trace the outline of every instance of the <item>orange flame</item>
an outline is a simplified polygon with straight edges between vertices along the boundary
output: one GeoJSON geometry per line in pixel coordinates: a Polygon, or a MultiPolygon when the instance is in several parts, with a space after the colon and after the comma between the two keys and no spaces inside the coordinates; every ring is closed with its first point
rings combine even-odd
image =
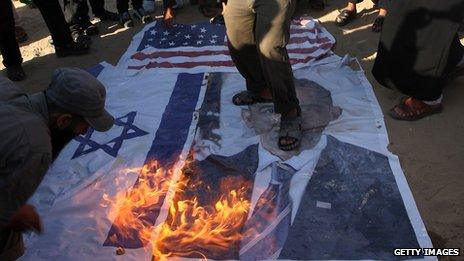
{"type": "MultiPolygon", "coordinates": [[[[140,239],[151,244],[153,259],[161,260],[171,256],[184,256],[205,258],[217,255],[234,247],[238,249],[241,237],[241,229],[246,219],[250,207],[250,203],[246,196],[251,190],[251,182],[245,180],[241,177],[232,177],[222,179],[218,188],[207,188],[219,192],[218,196],[211,204],[204,204],[195,196],[188,196],[185,191],[195,189],[202,186],[203,182],[195,178],[195,174],[187,168],[177,170],[173,169],[165,171],[156,162],[145,165],[142,169],[138,184],[127,192],[119,193],[113,201],[107,198],[111,206],[110,217],[119,216],[113,223],[123,230],[128,227],[133,231],[138,231],[140,239]],[[174,192],[175,196],[169,200],[169,212],[166,221],[155,228],[144,222],[137,210],[141,208],[149,207],[159,203],[170,189],[174,192]],[[179,175],[180,179],[174,182],[172,178],[179,175]],[[153,230],[156,235],[152,240],[153,230]]],[[[130,236],[128,230],[124,236],[130,236]]]]}

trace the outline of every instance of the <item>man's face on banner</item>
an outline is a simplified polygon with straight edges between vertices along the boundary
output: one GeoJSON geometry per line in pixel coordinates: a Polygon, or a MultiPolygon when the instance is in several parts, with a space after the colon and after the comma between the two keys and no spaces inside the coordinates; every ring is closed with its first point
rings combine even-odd
{"type": "Polygon", "coordinates": [[[272,103],[261,103],[249,106],[249,110],[242,110],[242,116],[248,127],[253,128],[260,136],[263,147],[272,153],[285,160],[297,154],[301,151],[313,148],[318,142],[325,127],[333,120],[337,119],[341,114],[341,110],[338,106],[333,106],[332,100],[330,92],[325,89],[316,83],[305,79],[295,79],[295,85],[297,96],[299,100],[302,111],[302,122],[303,136],[300,149],[296,151],[284,152],[278,148],[279,126],[280,116],[274,113],[274,107],[272,103]]]}

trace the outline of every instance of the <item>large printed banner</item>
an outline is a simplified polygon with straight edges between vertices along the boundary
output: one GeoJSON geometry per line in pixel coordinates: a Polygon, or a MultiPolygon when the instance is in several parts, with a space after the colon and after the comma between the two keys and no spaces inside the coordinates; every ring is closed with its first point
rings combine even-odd
{"type": "MultiPolygon", "coordinates": [[[[274,112],[272,104],[265,103],[239,107],[232,104],[231,97],[245,88],[245,81],[238,73],[224,72],[179,73],[162,70],[141,70],[134,75],[121,74],[121,68],[103,63],[89,70],[107,87],[107,109],[117,118],[114,127],[109,132],[101,133],[91,130],[86,134],[78,137],[65,147],[30,202],[37,207],[44,224],[44,234],[25,234],[27,250],[23,260],[159,260],[163,259],[260,260],[379,260],[400,259],[392,254],[395,248],[427,248],[432,246],[397,158],[387,150],[388,139],[383,116],[371,87],[362,71],[354,71],[335,55],[320,59],[321,63],[294,70],[296,91],[301,104],[304,132],[300,150],[289,152],[280,151],[277,145],[280,116],[274,112]]],[[[421,260],[431,257],[416,256],[421,260]]]]}
{"type": "Polygon", "coordinates": [[[117,117],[116,126],[107,133],[89,132],[66,147],[51,169],[31,202],[37,206],[44,222],[45,231],[42,235],[28,234],[25,260],[150,260],[153,255],[161,257],[256,260],[272,258],[298,260],[393,259],[393,248],[431,247],[430,242],[397,159],[386,149],[388,141],[382,115],[370,86],[362,72],[354,72],[348,67],[329,64],[295,70],[295,79],[298,96],[302,104],[304,136],[301,150],[289,153],[278,150],[276,141],[279,118],[270,103],[246,107],[235,107],[230,100],[232,95],[243,88],[244,82],[240,75],[232,73],[188,74],[157,75],[148,71],[131,78],[116,78],[112,67],[106,65],[99,78],[108,88],[109,110],[117,117]]]}

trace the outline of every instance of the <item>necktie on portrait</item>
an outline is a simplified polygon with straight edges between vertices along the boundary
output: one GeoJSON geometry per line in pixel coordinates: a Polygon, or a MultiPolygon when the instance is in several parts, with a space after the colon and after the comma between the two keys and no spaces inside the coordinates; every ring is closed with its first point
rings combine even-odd
{"type": "Polygon", "coordinates": [[[241,260],[247,261],[268,259],[278,254],[286,240],[291,223],[291,204],[289,196],[289,191],[290,181],[293,175],[296,171],[290,166],[282,163],[272,162],[271,180],[268,187],[261,195],[258,200],[251,216],[244,225],[243,233],[243,237],[241,241],[241,247],[239,255],[241,260]]]}

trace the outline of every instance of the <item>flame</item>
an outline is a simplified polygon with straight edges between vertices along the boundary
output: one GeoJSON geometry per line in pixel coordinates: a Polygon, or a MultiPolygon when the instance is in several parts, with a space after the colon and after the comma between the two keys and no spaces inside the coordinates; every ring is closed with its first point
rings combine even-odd
{"type": "Polygon", "coordinates": [[[247,195],[250,191],[251,182],[245,180],[241,177],[229,177],[221,180],[218,188],[207,187],[208,190],[216,191],[217,195],[213,201],[208,203],[202,202],[195,193],[187,193],[205,186],[202,181],[195,177],[195,172],[188,168],[189,162],[184,163],[184,168],[164,170],[155,162],[144,165],[141,169],[138,184],[126,192],[120,193],[112,200],[106,195],[105,200],[110,202],[111,209],[109,217],[119,217],[114,221],[114,225],[120,228],[125,232],[124,236],[130,236],[131,231],[137,231],[141,240],[149,242],[154,260],[163,260],[172,256],[184,256],[205,258],[218,255],[234,246],[238,248],[242,236],[241,229],[247,217],[250,205],[247,195]],[[175,193],[173,197],[167,199],[169,209],[166,221],[154,228],[145,222],[138,209],[152,206],[159,203],[170,190],[175,193]],[[177,176],[178,180],[172,180],[177,176]]]}

